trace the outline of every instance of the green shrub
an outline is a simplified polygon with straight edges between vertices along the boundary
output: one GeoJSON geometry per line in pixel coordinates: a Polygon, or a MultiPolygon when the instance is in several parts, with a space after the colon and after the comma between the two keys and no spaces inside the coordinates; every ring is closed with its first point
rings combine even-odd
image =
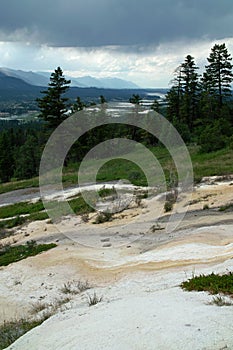
{"type": "Polygon", "coordinates": [[[169,212],[172,211],[173,207],[173,201],[166,201],[164,205],[164,210],[165,212],[169,212]]]}
{"type": "Polygon", "coordinates": [[[112,221],[113,214],[109,212],[104,213],[100,212],[97,216],[94,223],[96,224],[100,224],[105,222],[112,221]]]}
{"type": "Polygon", "coordinates": [[[208,291],[212,294],[217,294],[221,293],[233,296],[233,274],[231,271],[230,273],[222,275],[215,274],[213,273],[209,275],[204,275],[196,276],[182,283],[181,286],[184,289],[188,291],[208,291]]]}

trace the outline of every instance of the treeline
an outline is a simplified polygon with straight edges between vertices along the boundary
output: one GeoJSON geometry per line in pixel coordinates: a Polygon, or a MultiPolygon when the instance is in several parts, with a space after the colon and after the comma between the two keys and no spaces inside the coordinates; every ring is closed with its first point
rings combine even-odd
{"type": "Polygon", "coordinates": [[[0,178],[1,182],[7,182],[13,179],[24,179],[31,178],[38,175],[40,158],[47,138],[41,123],[31,123],[20,125],[15,123],[13,128],[11,122],[7,123],[6,121],[5,126],[6,127],[0,134],[0,178]]]}
{"type": "Polygon", "coordinates": [[[196,142],[201,146],[201,150],[205,152],[215,151],[233,143],[233,109],[231,85],[233,78],[231,61],[232,61],[231,55],[229,54],[225,44],[217,44],[211,49],[211,53],[207,59],[207,64],[202,75],[199,74],[199,67],[197,67],[193,57],[189,54],[183,63],[176,69],[172,83],[173,84],[166,97],[167,105],[166,117],[174,124],[186,142],[196,142]]]}

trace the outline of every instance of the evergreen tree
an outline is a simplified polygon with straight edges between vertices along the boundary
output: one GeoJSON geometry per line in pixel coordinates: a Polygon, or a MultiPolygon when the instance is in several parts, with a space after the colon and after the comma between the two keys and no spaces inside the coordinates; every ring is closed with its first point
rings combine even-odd
{"type": "Polygon", "coordinates": [[[187,55],[185,59],[184,63],[181,64],[181,82],[183,89],[182,88],[183,96],[182,94],[181,113],[181,120],[188,125],[189,129],[192,130],[195,119],[196,121],[198,110],[198,95],[199,91],[198,74],[197,72],[198,68],[195,63],[194,59],[191,55],[187,55]]]}
{"type": "Polygon", "coordinates": [[[129,102],[135,105],[139,105],[142,99],[138,94],[133,94],[131,98],[130,96],[129,102]]]}
{"type": "Polygon", "coordinates": [[[213,95],[217,95],[219,110],[223,106],[224,100],[228,98],[231,94],[231,89],[230,89],[233,78],[232,69],[233,67],[231,63],[232,58],[227,49],[225,43],[221,44],[215,44],[211,51],[210,55],[207,59],[209,63],[206,67],[206,74],[205,78],[208,82],[209,86],[209,92],[213,95]]]}
{"type": "Polygon", "coordinates": [[[41,117],[48,123],[49,127],[54,128],[58,126],[66,117],[65,112],[67,112],[67,107],[66,103],[68,99],[66,97],[62,97],[67,91],[69,89],[69,85],[71,81],[64,78],[62,69],[59,66],[51,75],[48,89],[42,92],[45,96],[36,100],[41,111],[41,117]]]}
{"type": "Polygon", "coordinates": [[[78,98],[77,96],[76,101],[72,107],[72,113],[73,113],[83,110],[86,106],[84,102],[83,102],[79,96],[78,98]]]}
{"type": "Polygon", "coordinates": [[[193,57],[189,54],[185,59],[185,60],[175,71],[175,77],[172,82],[174,83],[172,87],[166,96],[167,108],[167,116],[170,121],[176,120],[176,123],[181,123],[188,126],[191,131],[193,128],[194,121],[197,117],[198,107],[198,93],[199,91],[198,74],[197,72],[198,68],[195,64],[193,57]]]}
{"type": "Polygon", "coordinates": [[[100,103],[103,104],[107,103],[107,101],[103,95],[101,95],[100,98],[100,103]]]}
{"type": "Polygon", "coordinates": [[[177,67],[174,73],[174,79],[170,82],[173,84],[171,88],[166,95],[167,113],[167,118],[172,122],[175,117],[179,122],[181,120],[180,111],[182,95],[183,95],[183,91],[181,81],[182,81],[181,72],[181,66],[180,66],[178,67],[177,67]]]}
{"type": "Polygon", "coordinates": [[[18,178],[19,179],[24,179],[31,178],[38,175],[39,167],[40,160],[41,150],[39,146],[37,138],[33,133],[29,133],[27,136],[27,140],[26,141],[15,153],[15,166],[14,177],[18,178]]]}
{"type": "Polygon", "coordinates": [[[12,143],[12,133],[10,129],[9,131],[5,131],[0,134],[0,182],[5,182],[10,181],[10,180],[13,175],[14,169],[14,165],[13,150],[14,146],[12,143]]]}
{"type": "Polygon", "coordinates": [[[160,105],[158,101],[158,100],[155,99],[152,104],[151,107],[151,109],[157,112],[158,114],[160,110],[160,105]]]}

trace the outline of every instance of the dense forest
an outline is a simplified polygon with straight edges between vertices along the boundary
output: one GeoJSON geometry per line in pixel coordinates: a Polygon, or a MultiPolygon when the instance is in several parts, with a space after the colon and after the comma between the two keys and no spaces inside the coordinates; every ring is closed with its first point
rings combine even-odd
{"type": "MultiPolygon", "coordinates": [[[[200,152],[210,152],[228,147],[233,148],[233,103],[231,85],[233,78],[231,56],[224,44],[217,44],[211,49],[204,72],[200,73],[194,59],[191,55],[187,55],[184,60],[175,71],[171,87],[166,96],[165,102],[161,105],[156,99],[150,108],[163,114],[176,128],[186,143],[197,145],[200,152]]],[[[40,111],[39,121],[21,124],[16,121],[0,121],[0,182],[5,182],[15,179],[26,179],[38,175],[40,159],[44,147],[49,136],[58,125],[69,116],[68,109],[72,113],[82,110],[90,105],[77,97],[76,102],[70,107],[70,102],[67,96],[70,86],[70,81],[65,79],[62,70],[59,66],[51,75],[48,87],[36,101],[40,111]]],[[[149,147],[154,147],[160,142],[143,130],[128,125],[113,124],[93,129],[84,135],[74,144],[67,157],[66,163],[77,162],[81,161],[86,152],[95,145],[107,139],[118,137],[124,137],[144,143],[149,147]]],[[[129,100],[136,108],[140,103],[141,99],[139,95],[135,94],[129,100]]],[[[105,96],[100,95],[100,104],[105,105],[105,96]]]]}

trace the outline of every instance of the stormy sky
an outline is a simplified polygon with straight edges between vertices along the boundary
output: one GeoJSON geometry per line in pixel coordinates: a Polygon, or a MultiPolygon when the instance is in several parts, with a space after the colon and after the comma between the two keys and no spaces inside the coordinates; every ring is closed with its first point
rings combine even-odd
{"type": "Polygon", "coordinates": [[[225,42],[230,52],[233,53],[233,0],[227,0],[132,0],[7,0],[0,0],[0,66],[18,69],[39,71],[44,70],[54,70],[59,64],[65,72],[75,76],[91,75],[96,76],[113,76],[130,80],[144,87],[167,87],[175,69],[184,59],[187,54],[193,55],[200,68],[204,66],[211,47],[217,42],[225,42]]]}

